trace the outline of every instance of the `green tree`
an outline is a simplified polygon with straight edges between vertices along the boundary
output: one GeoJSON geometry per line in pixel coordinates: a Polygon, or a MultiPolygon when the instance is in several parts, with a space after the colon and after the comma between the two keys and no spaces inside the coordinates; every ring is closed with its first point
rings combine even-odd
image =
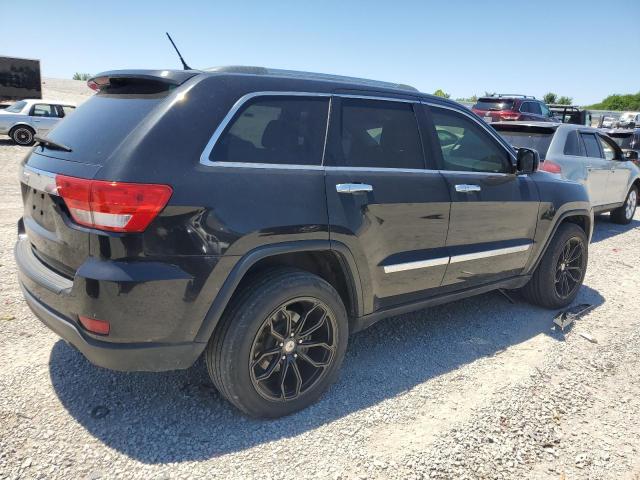
{"type": "Polygon", "coordinates": [[[446,93],[441,89],[439,89],[434,92],[434,95],[439,97],[446,98],[450,98],[450,94],[446,93]]]}
{"type": "Polygon", "coordinates": [[[607,110],[640,111],[640,92],[633,94],[614,94],[605,98],[602,102],[586,107],[597,110],[607,110]]]}
{"type": "Polygon", "coordinates": [[[573,97],[561,96],[557,99],[557,104],[566,105],[572,105],[573,101],[573,97]]]}
{"type": "Polygon", "coordinates": [[[89,73],[85,73],[75,72],[72,78],[74,80],[78,80],[85,81],[92,77],[93,76],[89,73]]]}
{"type": "Polygon", "coordinates": [[[557,94],[556,94],[552,92],[547,92],[543,97],[543,101],[547,104],[553,104],[557,103],[558,98],[557,94]]]}

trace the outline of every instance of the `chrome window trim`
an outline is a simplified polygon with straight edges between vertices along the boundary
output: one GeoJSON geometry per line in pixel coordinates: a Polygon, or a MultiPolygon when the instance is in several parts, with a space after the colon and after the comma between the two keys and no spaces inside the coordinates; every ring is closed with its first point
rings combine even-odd
{"type": "MultiPolygon", "coordinates": [[[[420,103],[419,99],[412,99],[387,97],[383,96],[334,93],[304,92],[299,91],[256,91],[244,95],[238,99],[227,113],[215,130],[204,149],[200,157],[199,163],[206,166],[227,166],[225,164],[232,166],[249,168],[248,165],[260,165],[255,168],[268,168],[261,164],[257,164],[237,162],[217,162],[209,158],[217,142],[222,135],[228,125],[240,109],[249,101],[257,97],[280,96],[319,97],[329,98],[334,97],[375,100],[390,101],[416,104],[420,103]]],[[[283,168],[302,167],[302,169],[316,169],[323,165],[297,165],[275,164],[267,164],[272,168],[283,168]]],[[[323,148],[323,161],[326,147],[330,116],[332,106],[330,102],[327,114],[325,141],[323,148]]]]}
{"type": "MultiPolygon", "coordinates": [[[[496,133],[494,129],[489,129],[487,123],[483,121],[479,121],[473,114],[457,108],[431,102],[422,101],[421,103],[433,107],[447,109],[464,115],[474,122],[492,136],[502,147],[514,162],[516,159],[515,153],[510,145],[496,133]]],[[[469,172],[472,173],[484,173],[482,172],[469,172]]],[[[505,172],[497,172],[501,174],[505,172]]],[[[448,169],[447,172],[451,172],[448,169]]]]}
{"type": "Polygon", "coordinates": [[[19,172],[19,180],[26,185],[34,189],[50,194],[58,196],[57,187],[54,174],[32,167],[24,165],[19,172]]]}
{"type": "Polygon", "coordinates": [[[482,259],[497,256],[523,252],[528,251],[531,247],[532,243],[528,243],[522,245],[482,251],[467,254],[463,254],[432,259],[414,261],[388,265],[383,266],[384,273],[392,273],[444,265],[482,259]]]}

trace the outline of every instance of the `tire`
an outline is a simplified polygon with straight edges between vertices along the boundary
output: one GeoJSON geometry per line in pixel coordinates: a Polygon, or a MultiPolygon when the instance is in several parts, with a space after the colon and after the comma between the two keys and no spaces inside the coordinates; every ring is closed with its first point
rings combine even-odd
{"type": "Polygon", "coordinates": [[[624,204],[620,207],[612,211],[610,217],[613,222],[626,225],[630,223],[634,216],[638,202],[638,189],[634,184],[628,193],[624,204]]]}
{"type": "Polygon", "coordinates": [[[10,136],[16,144],[23,146],[29,146],[34,144],[35,138],[35,132],[30,126],[20,125],[13,128],[10,132],[10,136]]]}
{"type": "Polygon", "coordinates": [[[529,282],[522,290],[524,297],[531,303],[552,309],[562,308],[571,304],[577,295],[583,282],[588,260],[588,243],[586,234],[578,225],[571,223],[564,223],[559,226],[542,259],[529,282]],[[573,248],[579,247],[581,255],[578,259],[571,261],[573,248]],[[572,288],[565,289],[565,285],[572,288]]]}
{"type": "Polygon", "coordinates": [[[316,275],[292,268],[279,268],[265,273],[243,285],[241,291],[224,313],[207,347],[205,354],[208,372],[218,391],[241,411],[253,417],[274,418],[291,414],[316,402],[337,377],[346,349],[348,338],[348,322],[346,310],[340,296],[331,285],[316,275]]]}

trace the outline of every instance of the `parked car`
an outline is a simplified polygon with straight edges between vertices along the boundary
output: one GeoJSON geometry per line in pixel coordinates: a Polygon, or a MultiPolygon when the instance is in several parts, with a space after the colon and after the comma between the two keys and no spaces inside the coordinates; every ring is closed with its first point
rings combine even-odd
{"type": "Polygon", "coordinates": [[[557,121],[553,114],[544,102],[539,100],[532,96],[508,94],[498,94],[485,97],[480,97],[477,102],[472,108],[473,112],[482,117],[488,122],[503,121],[546,121],[553,122],[557,121]]]}
{"type": "Polygon", "coordinates": [[[156,371],[187,368],[203,353],[213,383],[230,402],[252,416],[278,418],[315,402],[337,376],[351,334],[387,317],[497,289],[520,289],[534,303],[557,310],[573,302],[584,278],[593,219],[584,186],[536,171],[538,156],[532,149],[513,150],[492,128],[460,104],[395,84],[326,75],[245,67],[230,67],[204,71],[121,71],[101,73],[88,84],[99,91],[49,134],[47,142],[35,147],[22,165],[23,214],[15,254],[24,297],[37,317],[96,364],[110,369],[156,371]]]}
{"type": "Polygon", "coordinates": [[[616,117],[612,116],[602,116],[601,118],[600,116],[599,128],[613,128],[618,125],[618,120],[616,117]]]}
{"type": "Polygon", "coordinates": [[[613,129],[606,131],[607,135],[613,139],[623,151],[626,159],[634,162],[638,166],[640,167],[640,127],[632,129],[613,129]]]}
{"type": "Polygon", "coordinates": [[[63,118],[72,112],[76,108],[74,104],[67,102],[47,101],[35,99],[27,99],[16,102],[7,108],[0,110],[0,134],[8,135],[19,145],[28,146],[34,143],[36,135],[40,136],[44,136],[63,118]]]}
{"type": "Polygon", "coordinates": [[[635,128],[636,125],[640,126],[640,112],[624,112],[620,117],[616,125],[620,128],[635,128]]]}
{"type": "Polygon", "coordinates": [[[628,160],[616,142],[598,129],[569,124],[558,124],[527,122],[494,123],[494,127],[512,146],[534,148],[539,152],[541,160],[541,169],[584,184],[587,189],[595,213],[611,212],[612,221],[626,225],[632,221],[637,206],[640,187],[640,170],[633,162],[628,160]]]}

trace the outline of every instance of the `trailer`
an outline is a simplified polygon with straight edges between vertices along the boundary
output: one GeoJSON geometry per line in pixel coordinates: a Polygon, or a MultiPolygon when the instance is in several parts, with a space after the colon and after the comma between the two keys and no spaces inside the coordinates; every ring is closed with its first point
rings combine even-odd
{"type": "Polygon", "coordinates": [[[27,98],[34,99],[41,99],[42,95],[40,65],[40,60],[0,56],[0,108],[8,106],[11,102],[27,98]]]}

